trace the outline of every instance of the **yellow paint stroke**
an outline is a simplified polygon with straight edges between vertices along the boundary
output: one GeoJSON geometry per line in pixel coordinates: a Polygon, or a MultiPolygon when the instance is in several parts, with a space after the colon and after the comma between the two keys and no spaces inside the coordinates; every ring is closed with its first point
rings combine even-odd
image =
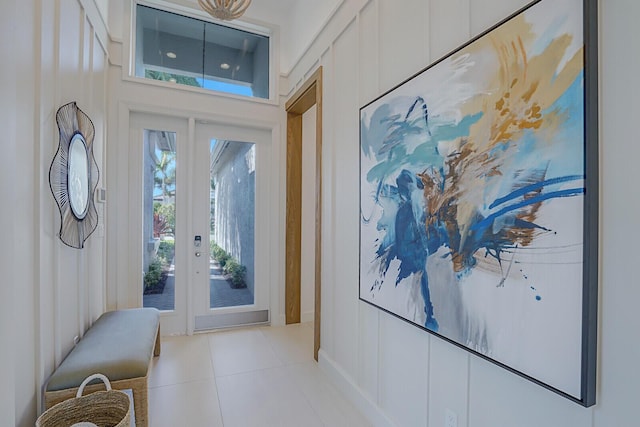
{"type": "MultiPolygon", "coordinates": [[[[489,181],[501,177],[503,168],[518,148],[508,142],[520,139],[526,130],[535,130],[542,141],[552,144],[554,135],[566,118],[563,112],[549,112],[543,117],[542,112],[555,103],[577,78],[583,67],[583,48],[579,49],[559,71],[558,67],[572,41],[572,36],[568,34],[561,35],[553,40],[541,53],[528,58],[526,46],[531,46],[536,38],[530,24],[520,15],[492,33],[463,49],[459,55],[487,55],[493,52],[497,61],[497,67],[479,90],[477,95],[462,107],[463,116],[483,111],[483,117],[472,126],[469,137],[458,142],[459,150],[446,159],[444,177],[438,177],[431,173],[418,174],[425,186],[424,194],[427,204],[427,217],[431,223],[438,216],[441,220],[455,218],[461,240],[459,244],[463,247],[478,206],[483,206],[489,181]],[[436,191],[439,186],[432,181],[445,180],[444,192],[436,191]],[[499,145],[504,145],[505,150],[493,150],[499,145]]],[[[530,244],[536,231],[532,229],[520,230],[512,236],[513,242],[521,246],[530,244]]],[[[534,223],[540,205],[534,205],[521,218],[534,223]]],[[[463,267],[453,247],[452,256],[455,271],[460,271],[463,267]]],[[[453,231],[454,223],[444,225],[453,231]]]]}

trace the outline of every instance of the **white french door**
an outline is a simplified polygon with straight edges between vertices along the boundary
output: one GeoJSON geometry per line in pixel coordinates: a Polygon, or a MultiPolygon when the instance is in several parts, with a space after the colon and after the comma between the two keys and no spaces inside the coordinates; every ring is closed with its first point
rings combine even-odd
{"type": "Polygon", "coordinates": [[[195,127],[195,155],[196,161],[194,173],[198,178],[193,190],[198,195],[194,197],[193,211],[194,229],[194,251],[200,254],[194,258],[194,297],[193,301],[194,317],[193,329],[198,330],[269,322],[269,281],[271,267],[269,262],[270,204],[270,194],[272,190],[269,185],[268,158],[271,134],[267,131],[220,124],[197,123],[195,127]]]}
{"type": "Polygon", "coordinates": [[[161,325],[163,334],[190,334],[197,330],[268,322],[271,268],[270,262],[272,193],[268,167],[271,139],[270,131],[219,124],[201,123],[193,119],[171,117],[133,112],[130,119],[131,139],[129,157],[130,207],[131,277],[140,277],[136,284],[139,306],[155,307],[161,310],[161,325]]]}

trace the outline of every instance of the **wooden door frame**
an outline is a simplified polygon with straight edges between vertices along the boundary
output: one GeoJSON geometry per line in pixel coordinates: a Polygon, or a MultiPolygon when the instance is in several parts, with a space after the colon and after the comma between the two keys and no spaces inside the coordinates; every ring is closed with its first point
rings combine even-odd
{"type": "Polygon", "coordinates": [[[284,105],[287,115],[286,192],[285,303],[285,316],[286,324],[299,323],[301,315],[301,243],[302,175],[302,115],[314,105],[316,105],[316,139],[315,152],[316,156],[315,195],[315,230],[314,323],[314,357],[317,362],[320,343],[321,309],[321,246],[322,178],[322,67],[319,67],[284,105]]]}

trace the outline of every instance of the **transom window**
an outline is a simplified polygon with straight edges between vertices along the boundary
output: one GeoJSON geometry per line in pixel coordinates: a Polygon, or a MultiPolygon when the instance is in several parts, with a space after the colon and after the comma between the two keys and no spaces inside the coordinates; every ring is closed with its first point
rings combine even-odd
{"type": "Polygon", "coordinates": [[[269,53],[270,45],[268,36],[257,34],[138,4],[136,10],[135,76],[170,82],[249,97],[269,98],[269,53]]]}

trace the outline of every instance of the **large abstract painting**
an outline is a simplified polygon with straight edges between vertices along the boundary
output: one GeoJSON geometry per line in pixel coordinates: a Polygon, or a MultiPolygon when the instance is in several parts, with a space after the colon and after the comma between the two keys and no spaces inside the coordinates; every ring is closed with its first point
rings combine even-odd
{"type": "Polygon", "coordinates": [[[360,299],[376,306],[585,406],[595,404],[595,381],[597,269],[597,103],[594,31],[595,2],[590,0],[540,0],[533,3],[360,109],[361,182],[360,187],[360,299]]]}

